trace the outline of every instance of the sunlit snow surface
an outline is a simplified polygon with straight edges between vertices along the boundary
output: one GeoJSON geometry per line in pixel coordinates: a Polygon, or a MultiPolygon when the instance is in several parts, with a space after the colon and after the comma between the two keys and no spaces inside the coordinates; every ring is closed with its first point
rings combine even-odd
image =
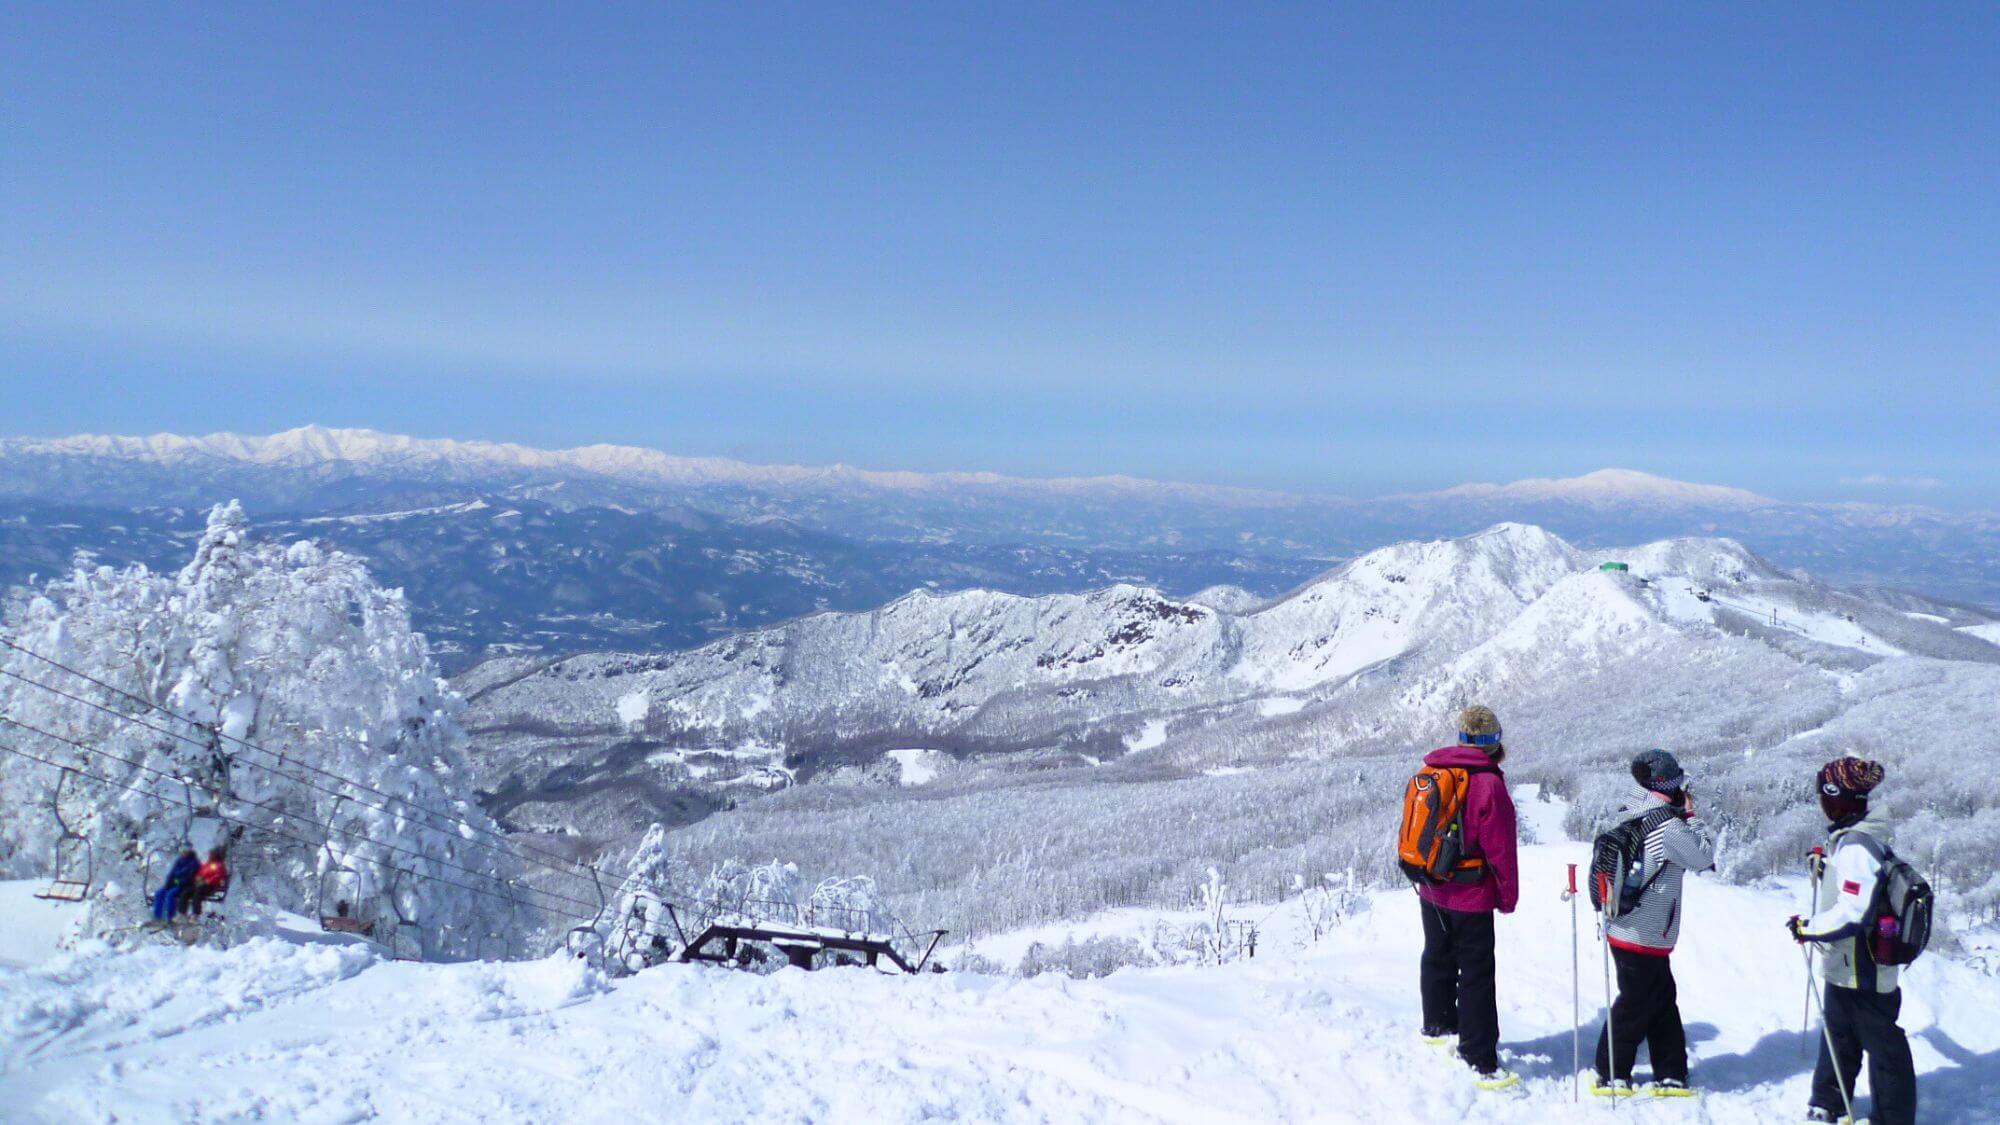
{"type": "Polygon", "coordinates": [[[941,767],[949,763],[949,756],[937,750],[921,748],[891,750],[885,755],[897,765],[899,783],[905,785],[923,785],[935,780],[941,767]]]}
{"type": "MultiPolygon", "coordinates": [[[[0,1117],[37,1122],[241,1120],[510,1122],[695,1120],[724,1122],[1077,1121],[1602,1121],[1610,1111],[1599,1101],[1570,1102],[1570,909],[1559,900],[1563,863],[1585,860],[1581,844],[1528,847],[1522,910],[1499,923],[1504,1049],[1527,1080],[1520,1096],[1479,1094],[1434,1051],[1415,1042],[1418,909],[1408,892],[1379,892],[1369,909],[1318,945],[1304,941],[1297,906],[1243,908],[1265,919],[1259,957],[1221,968],[1130,969],[1098,981],[949,974],[908,979],[849,969],[759,976],[706,967],[662,966],[613,983],[563,958],[521,963],[436,965],[388,962],[365,944],[320,942],[300,932],[220,950],[159,945],[123,954],[99,945],[54,954],[54,909],[28,898],[30,884],[0,885],[0,957],[36,964],[0,970],[0,1117]]],[[[1627,1121],[1789,1122],[1804,1106],[1810,1044],[1800,1028],[1804,965],[1780,926],[1804,892],[1737,888],[1692,881],[1682,950],[1674,958],[1704,1099],[1700,1104],[1628,1104],[1618,1112],[1627,1121]]],[[[2000,1098],[2000,979],[1944,958],[1929,958],[1908,974],[1903,1016],[1921,1069],[1924,1122],[1987,1122],[2000,1098]]],[[[1595,1021],[1603,978],[1582,907],[1584,1019],[1595,1021]]],[[[1140,927],[1145,912],[1121,911],[1103,921],[1111,929],[1140,927]]],[[[1004,937],[981,945],[990,957],[1009,951],[1004,937]]]]}

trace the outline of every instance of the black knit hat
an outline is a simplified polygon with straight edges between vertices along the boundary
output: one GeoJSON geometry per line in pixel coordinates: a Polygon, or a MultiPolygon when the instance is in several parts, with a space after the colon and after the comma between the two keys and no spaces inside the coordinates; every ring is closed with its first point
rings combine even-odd
{"type": "Polygon", "coordinates": [[[1631,770],[1634,779],[1641,787],[1657,793],[1670,794],[1680,792],[1685,782],[1685,772],[1674,756],[1662,748],[1645,750],[1632,761],[1631,770]]]}

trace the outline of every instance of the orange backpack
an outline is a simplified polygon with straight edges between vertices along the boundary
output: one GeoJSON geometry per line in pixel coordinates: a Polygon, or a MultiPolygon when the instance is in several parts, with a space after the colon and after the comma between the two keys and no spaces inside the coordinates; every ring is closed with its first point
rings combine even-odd
{"type": "Polygon", "coordinates": [[[1477,883],[1487,876],[1484,857],[1466,855],[1462,820],[1472,769],[1461,767],[1424,767],[1411,778],[1406,790],[1398,842],[1398,863],[1407,877],[1417,884],[1477,883]]]}

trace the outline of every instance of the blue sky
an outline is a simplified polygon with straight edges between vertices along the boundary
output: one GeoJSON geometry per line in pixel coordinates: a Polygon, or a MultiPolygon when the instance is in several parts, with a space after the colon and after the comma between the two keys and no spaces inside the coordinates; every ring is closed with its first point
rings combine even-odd
{"type": "Polygon", "coordinates": [[[0,47],[0,428],[12,433],[272,431],[308,422],[557,445],[612,441],[768,460],[1045,474],[1115,472],[1361,493],[1625,466],[1796,497],[2000,504],[2000,67],[1996,9],[1717,6],[961,6],[736,5],[725,8],[110,6],[38,4],[13,8],[0,47]]]}

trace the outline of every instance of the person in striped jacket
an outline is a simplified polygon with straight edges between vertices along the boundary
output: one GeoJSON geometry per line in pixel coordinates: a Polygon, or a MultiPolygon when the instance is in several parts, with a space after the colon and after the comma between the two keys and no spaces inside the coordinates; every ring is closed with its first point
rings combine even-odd
{"type": "Polygon", "coordinates": [[[1644,839],[1643,890],[1635,908],[1608,923],[1606,939],[1616,966],[1618,993],[1595,1051],[1596,1092],[1614,1097],[1632,1092],[1632,1073],[1641,1042],[1649,1048],[1655,1093],[1672,1094],[1688,1090],[1687,1049],[1670,959],[1680,931],[1684,874],[1713,869],[1715,859],[1713,833],[1697,816],[1683,768],[1668,751],[1653,748],[1637,756],[1630,768],[1638,787],[1620,810],[1619,823],[1643,817],[1644,839]]]}

